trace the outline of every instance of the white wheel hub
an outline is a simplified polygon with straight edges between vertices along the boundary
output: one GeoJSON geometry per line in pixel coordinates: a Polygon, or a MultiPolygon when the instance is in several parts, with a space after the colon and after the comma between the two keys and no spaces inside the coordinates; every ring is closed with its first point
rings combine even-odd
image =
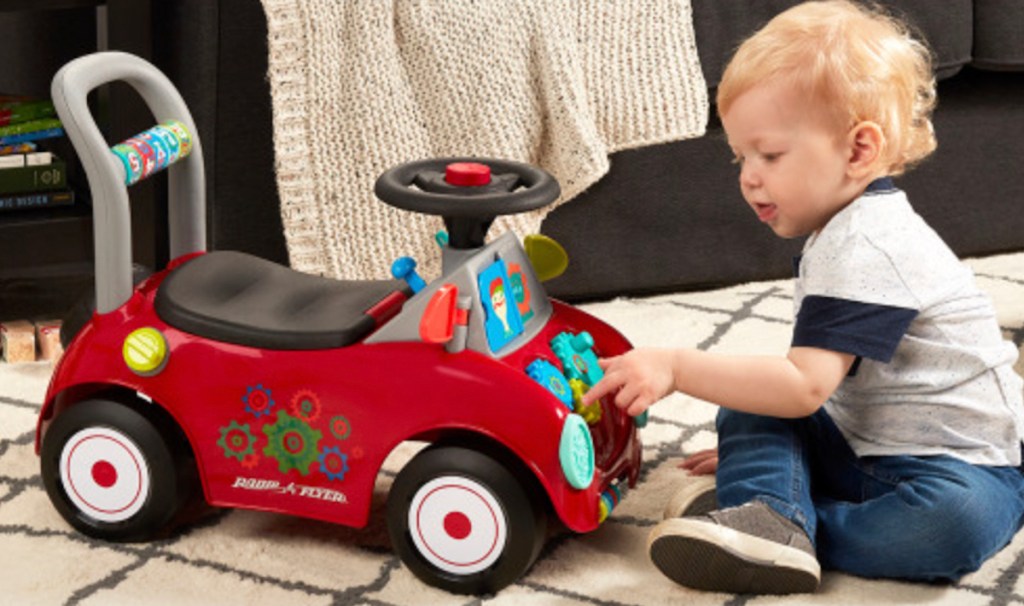
{"type": "Polygon", "coordinates": [[[408,514],[408,524],[412,538],[421,555],[436,567],[450,573],[466,575],[485,570],[499,558],[504,549],[507,535],[507,521],[503,508],[490,491],[480,483],[459,476],[442,476],[425,484],[414,494],[408,514]]]}
{"type": "Polygon", "coordinates": [[[150,485],[150,472],[142,453],[134,442],[125,435],[112,429],[100,427],[89,427],[76,432],[65,444],[61,453],[59,468],[60,478],[70,500],[80,511],[97,520],[104,522],[119,522],[130,518],[142,508],[148,497],[150,485]]]}

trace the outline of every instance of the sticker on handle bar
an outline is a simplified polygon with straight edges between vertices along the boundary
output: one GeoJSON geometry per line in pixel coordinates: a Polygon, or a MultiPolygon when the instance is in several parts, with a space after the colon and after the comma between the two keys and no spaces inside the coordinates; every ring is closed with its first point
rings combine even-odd
{"type": "Polygon", "coordinates": [[[168,120],[120,143],[111,148],[111,152],[119,159],[125,170],[125,185],[130,186],[166,168],[171,164],[186,157],[192,151],[192,136],[188,129],[182,122],[175,120],[168,120]]]}

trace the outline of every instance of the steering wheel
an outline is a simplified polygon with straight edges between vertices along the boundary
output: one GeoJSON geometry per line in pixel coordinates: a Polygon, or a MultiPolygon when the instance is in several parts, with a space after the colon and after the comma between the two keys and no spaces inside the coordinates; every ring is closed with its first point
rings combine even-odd
{"type": "Polygon", "coordinates": [[[521,213],[548,205],[556,200],[560,194],[560,187],[552,175],[542,169],[520,162],[483,158],[443,158],[417,161],[400,165],[388,170],[377,179],[374,190],[377,197],[394,207],[415,212],[441,216],[448,231],[450,247],[458,249],[470,249],[482,247],[488,229],[496,216],[521,213]]]}

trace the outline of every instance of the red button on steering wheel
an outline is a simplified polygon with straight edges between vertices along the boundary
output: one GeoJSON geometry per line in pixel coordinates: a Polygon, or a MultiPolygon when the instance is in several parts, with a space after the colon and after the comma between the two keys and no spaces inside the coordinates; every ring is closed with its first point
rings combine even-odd
{"type": "Polygon", "coordinates": [[[466,187],[475,187],[487,185],[491,184],[491,174],[490,167],[485,164],[473,162],[456,162],[447,165],[445,169],[445,181],[452,185],[466,187]]]}

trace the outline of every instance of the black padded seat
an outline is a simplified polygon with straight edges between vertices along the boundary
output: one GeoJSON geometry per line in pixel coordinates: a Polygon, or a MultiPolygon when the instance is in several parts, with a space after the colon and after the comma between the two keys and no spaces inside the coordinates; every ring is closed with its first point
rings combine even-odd
{"type": "Polygon", "coordinates": [[[403,281],[339,281],[298,272],[287,267],[244,253],[232,251],[217,251],[198,256],[172,271],[159,287],[155,303],[156,313],[168,324],[186,332],[218,341],[274,350],[310,350],[342,347],[356,342],[374,330],[376,320],[365,312],[396,291],[410,293],[403,281]]]}

